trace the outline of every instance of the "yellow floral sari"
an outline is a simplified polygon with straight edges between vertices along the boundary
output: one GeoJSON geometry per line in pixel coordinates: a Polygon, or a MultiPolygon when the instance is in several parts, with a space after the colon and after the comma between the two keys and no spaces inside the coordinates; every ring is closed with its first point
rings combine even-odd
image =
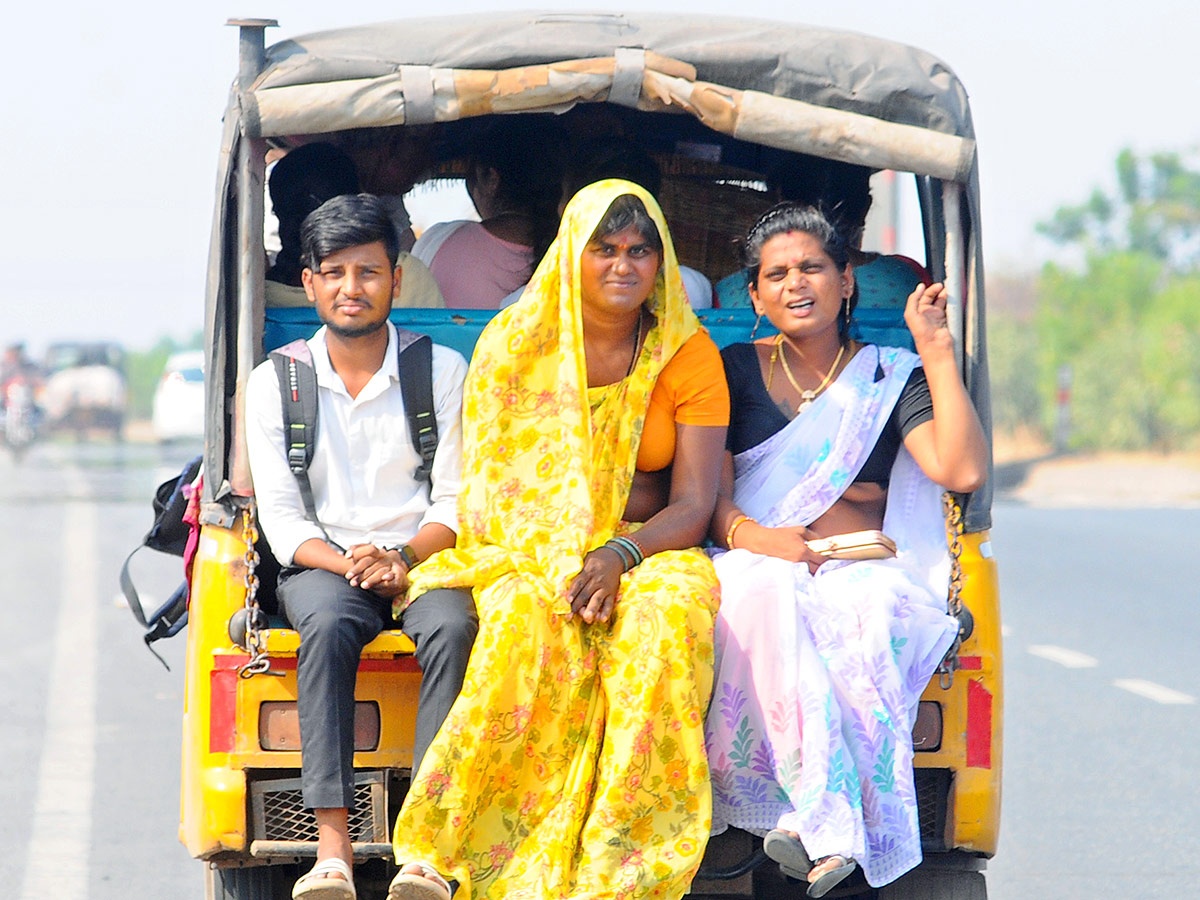
{"type": "Polygon", "coordinates": [[[460,496],[458,548],[438,553],[413,572],[412,597],[438,586],[472,586],[479,611],[480,629],[461,694],[428,753],[395,825],[396,861],[424,860],[460,883],[459,898],[679,898],[685,893],[700,862],[710,826],[711,800],[702,721],[711,691],[717,581],[707,557],[697,549],[657,553],[623,576],[615,611],[607,625],[569,618],[568,586],[587,552],[629,527],[622,523],[650,393],[662,367],[700,326],[685,298],[665,220],[652,196],[629,182],[609,180],[586,187],[567,206],[559,232],[519,302],[498,314],[478,341],[464,393],[464,488],[460,496]],[[622,194],[638,195],[655,222],[664,242],[663,264],[648,305],[656,318],[631,376],[611,386],[587,388],[579,294],[580,254],[612,201],[622,194]]]}

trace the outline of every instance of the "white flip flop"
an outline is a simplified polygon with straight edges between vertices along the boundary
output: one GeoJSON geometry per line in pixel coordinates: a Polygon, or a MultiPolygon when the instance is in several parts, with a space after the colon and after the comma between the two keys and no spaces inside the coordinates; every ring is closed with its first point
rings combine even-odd
{"type": "Polygon", "coordinates": [[[331,857],[317,862],[312,869],[297,880],[292,891],[292,900],[358,900],[350,866],[339,858],[331,857]],[[331,875],[338,875],[342,877],[327,877],[331,875]]]}

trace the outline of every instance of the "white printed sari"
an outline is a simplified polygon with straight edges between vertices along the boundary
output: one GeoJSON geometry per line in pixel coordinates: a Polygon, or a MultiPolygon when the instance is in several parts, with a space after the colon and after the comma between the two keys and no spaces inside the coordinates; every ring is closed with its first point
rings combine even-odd
{"type": "MultiPolygon", "coordinates": [[[[798,833],[811,859],[837,853],[857,860],[872,887],[890,882],[921,862],[920,838],[912,766],[912,723],[919,697],[954,638],[958,623],[945,612],[949,569],[938,486],[929,481],[902,445],[891,473],[883,530],[898,544],[898,558],[878,561],[830,561],[811,574],[807,566],[739,550],[717,554],[714,561],[723,592],[716,628],[717,662],[715,687],[705,729],[714,789],[713,834],[731,825],[760,835],[776,827],[798,833]]],[[[741,510],[765,526],[808,525],[831,507],[865,463],[919,357],[904,349],[866,346],[810,408],[769,439],[735,457],[735,500],[741,510]]]]}

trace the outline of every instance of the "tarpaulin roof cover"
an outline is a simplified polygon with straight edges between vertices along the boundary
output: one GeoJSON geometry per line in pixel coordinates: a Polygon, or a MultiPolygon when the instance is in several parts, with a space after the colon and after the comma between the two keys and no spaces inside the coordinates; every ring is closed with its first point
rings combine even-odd
{"type": "Polygon", "coordinates": [[[952,71],[936,57],[906,45],[848,32],[758,20],[657,14],[512,13],[411,19],[312,34],[282,41],[267,49],[266,67],[242,103],[248,133],[266,136],[457,119],[487,113],[563,109],[576,102],[609,101],[649,110],[675,109],[692,113],[714,129],[756,142],[877,167],[893,167],[965,182],[974,159],[974,138],[966,92],[952,71]]]}

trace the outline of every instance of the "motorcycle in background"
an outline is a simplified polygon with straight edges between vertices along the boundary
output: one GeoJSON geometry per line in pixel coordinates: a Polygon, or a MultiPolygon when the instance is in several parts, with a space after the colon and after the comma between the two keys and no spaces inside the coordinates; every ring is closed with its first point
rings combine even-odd
{"type": "Polygon", "coordinates": [[[36,437],[36,409],[34,401],[34,387],[31,379],[21,373],[10,378],[3,386],[4,409],[3,414],[3,440],[15,459],[19,460],[36,437]]]}

